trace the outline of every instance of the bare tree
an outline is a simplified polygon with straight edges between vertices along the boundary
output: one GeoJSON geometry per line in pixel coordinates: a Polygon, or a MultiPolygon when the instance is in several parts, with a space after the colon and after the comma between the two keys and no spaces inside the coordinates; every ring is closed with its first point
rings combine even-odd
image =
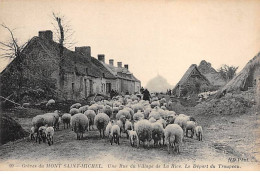
{"type": "Polygon", "coordinates": [[[64,54],[64,47],[66,46],[69,48],[75,44],[75,43],[72,38],[74,32],[71,28],[68,21],[65,20],[65,17],[59,14],[55,14],[53,11],[53,18],[56,24],[52,23],[55,29],[55,31],[54,33],[58,39],[59,47],[59,82],[60,90],[63,91],[64,85],[65,76],[64,65],[65,61],[64,54]]]}
{"type": "Polygon", "coordinates": [[[7,30],[10,35],[10,37],[8,41],[0,41],[0,49],[2,53],[0,54],[0,58],[3,59],[8,59],[10,63],[10,61],[15,59],[16,61],[16,69],[19,75],[17,81],[16,80],[17,86],[17,97],[18,101],[20,101],[22,85],[23,83],[23,56],[24,58],[22,51],[25,46],[27,43],[27,42],[21,45],[18,44],[18,40],[19,39],[15,38],[13,31],[14,31],[4,24],[1,24],[1,27],[7,30]]]}
{"type": "Polygon", "coordinates": [[[226,65],[224,65],[217,70],[223,78],[224,80],[228,82],[229,81],[236,75],[236,70],[237,72],[238,67],[233,66],[229,66],[225,64],[226,65]]]}

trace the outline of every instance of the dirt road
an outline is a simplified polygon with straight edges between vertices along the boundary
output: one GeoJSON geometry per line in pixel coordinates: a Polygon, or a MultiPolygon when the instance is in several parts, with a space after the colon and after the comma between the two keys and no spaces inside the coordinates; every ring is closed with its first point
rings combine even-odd
{"type": "MultiPolygon", "coordinates": [[[[199,168],[210,169],[210,165],[214,164],[217,169],[227,170],[231,167],[247,168],[254,169],[254,167],[259,167],[259,150],[260,144],[257,140],[259,133],[259,115],[251,115],[243,115],[234,117],[196,117],[198,123],[202,125],[205,133],[202,142],[195,139],[185,137],[184,141],[180,149],[180,154],[173,153],[168,155],[166,146],[156,148],[152,147],[148,149],[141,146],[139,148],[131,147],[129,141],[124,134],[120,141],[120,145],[110,145],[109,140],[99,138],[99,132],[95,131],[85,132],[83,140],[76,140],[76,134],[69,129],[63,129],[55,132],[54,145],[50,146],[44,143],[40,144],[30,140],[28,138],[5,144],[1,146],[0,155],[1,153],[0,162],[1,168],[6,166],[9,170],[21,168],[29,170],[33,170],[35,165],[43,164],[45,170],[62,169],[84,169],[89,166],[82,167],[83,165],[77,166],[77,164],[98,164],[94,168],[94,170],[111,167],[110,170],[132,170],[136,167],[144,170],[149,169],[156,170],[156,164],[160,164],[160,169],[169,169],[173,170],[190,169],[195,170],[199,168]],[[218,164],[225,164],[224,167],[220,165],[218,164]],[[189,166],[190,164],[190,168],[184,168],[189,166]]],[[[31,118],[16,118],[27,130],[29,126],[31,118]]]]}

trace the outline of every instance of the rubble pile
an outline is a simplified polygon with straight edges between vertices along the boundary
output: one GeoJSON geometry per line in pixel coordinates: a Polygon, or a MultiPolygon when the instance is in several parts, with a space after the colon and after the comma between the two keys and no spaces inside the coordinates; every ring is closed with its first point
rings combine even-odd
{"type": "Polygon", "coordinates": [[[215,115],[227,115],[242,114],[247,112],[249,108],[251,108],[255,103],[254,99],[254,95],[252,91],[248,91],[237,94],[235,94],[227,93],[224,97],[216,99],[211,99],[210,101],[206,101],[199,104],[195,106],[197,116],[198,115],[210,115],[208,114],[215,115]]]}

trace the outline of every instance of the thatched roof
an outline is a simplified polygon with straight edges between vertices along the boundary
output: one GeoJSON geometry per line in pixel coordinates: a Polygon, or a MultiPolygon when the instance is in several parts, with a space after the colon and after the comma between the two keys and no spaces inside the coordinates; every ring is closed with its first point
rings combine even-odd
{"type": "Polygon", "coordinates": [[[176,90],[176,88],[180,85],[182,85],[187,82],[187,81],[191,75],[191,73],[194,71],[192,70],[196,70],[202,78],[203,79],[209,83],[210,84],[209,80],[202,74],[201,73],[198,69],[196,64],[192,64],[188,69],[180,80],[176,85],[174,89],[172,90],[176,90]]]}
{"type": "MultiPolygon", "coordinates": [[[[221,93],[226,92],[235,91],[239,90],[240,91],[248,90],[248,86],[249,88],[251,84],[249,83],[250,77],[252,81],[252,77],[255,71],[258,70],[259,73],[260,71],[259,72],[260,66],[260,51],[254,58],[250,60],[242,70],[231,80],[221,89],[221,93]]],[[[258,74],[259,76],[260,74],[260,73],[258,74]]]]}

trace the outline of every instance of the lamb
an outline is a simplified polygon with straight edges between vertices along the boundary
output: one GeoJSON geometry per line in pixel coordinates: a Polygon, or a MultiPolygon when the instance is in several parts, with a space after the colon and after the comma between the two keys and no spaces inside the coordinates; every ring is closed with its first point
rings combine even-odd
{"type": "Polygon", "coordinates": [[[63,114],[61,118],[64,125],[64,130],[65,128],[65,126],[66,124],[68,129],[70,127],[71,115],[71,114],[66,113],[64,114],[63,114]]]}
{"type": "Polygon", "coordinates": [[[191,138],[193,138],[195,130],[196,124],[194,121],[188,121],[186,127],[186,137],[188,137],[188,132],[190,129],[191,133],[191,138]]]}
{"type": "Polygon", "coordinates": [[[152,139],[152,127],[151,123],[147,120],[142,120],[138,121],[135,125],[135,130],[138,136],[139,140],[139,145],[141,140],[143,143],[144,148],[146,144],[148,144],[148,148],[149,148],[151,139],[152,139]]]}
{"type": "Polygon", "coordinates": [[[83,106],[79,108],[79,113],[83,113],[88,110],[89,106],[88,105],[84,105],[86,106],[83,106]]]}
{"type": "Polygon", "coordinates": [[[55,100],[51,99],[46,103],[46,107],[48,107],[54,104],[55,104],[55,100]]]}
{"type": "Polygon", "coordinates": [[[110,141],[112,146],[113,142],[113,139],[115,143],[119,145],[119,140],[120,130],[119,126],[115,124],[115,125],[112,126],[110,136],[111,136],[111,140],[110,141]]]}
{"type": "Polygon", "coordinates": [[[162,124],[158,122],[153,123],[151,124],[152,126],[152,138],[154,141],[154,146],[160,145],[161,147],[161,141],[163,137],[164,133],[164,130],[162,124]]]}
{"type": "Polygon", "coordinates": [[[54,129],[53,127],[47,127],[45,131],[45,133],[49,147],[52,143],[53,144],[54,129]]]}
{"type": "Polygon", "coordinates": [[[39,145],[42,140],[45,144],[46,140],[45,131],[47,127],[46,128],[47,124],[46,126],[41,126],[38,131],[39,131],[39,138],[38,136],[39,140],[39,145]]]}
{"type": "Polygon", "coordinates": [[[92,127],[92,131],[94,128],[93,129],[94,124],[94,120],[96,115],[95,111],[91,110],[87,110],[84,114],[88,117],[89,121],[89,127],[92,127]]]}
{"type": "Polygon", "coordinates": [[[183,136],[183,131],[181,127],[179,125],[175,124],[169,124],[165,129],[165,139],[167,143],[168,152],[170,155],[170,146],[173,147],[174,147],[175,151],[177,151],[178,154],[179,152],[179,147],[182,142],[183,136]]]}
{"type": "Polygon", "coordinates": [[[202,142],[203,131],[201,126],[196,126],[195,128],[195,132],[196,136],[200,142],[201,140],[202,142]]]}
{"type": "Polygon", "coordinates": [[[128,131],[129,130],[133,130],[133,124],[128,120],[127,119],[125,125],[125,129],[127,136],[127,140],[129,138],[128,131]]]}
{"type": "Polygon", "coordinates": [[[36,131],[35,133],[35,127],[31,127],[30,132],[30,138],[31,140],[35,140],[35,135],[36,131]]]}
{"type": "Polygon", "coordinates": [[[71,115],[72,116],[76,114],[80,113],[79,109],[75,108],[71,108],[69,112],[71,115]]]}
{"type": "Polygon", "coordinates": [[[113,119],[111,122],[110,120],[106,127],[105,134],[105,135],[109,137],[109,136],[111,132],[112,124],[113,126],[114,122],[113,119]]]}
{"type": "Polygon", "coordinates": [[[110,120],[109,116],[107,114],[103,113],[99,113],[95,116],[94,123],[99,131],[100,133],[100,137],[102,137],[101,134],[102,130],[103,132],[103,137],[104,139],[104,135],[105,129],[107,125],[110,120]]]}
{"type": "Polygon", "coordinates": [[[138,148],[139,146],[139,139],[137,135],[136,131],[130,130],[128,130],[129,140],[130,138],[130,143],[132,147],[134,146],[134,142],[136,142],[138,148]]]}
{"type": "Polygon", "coordinates": [[[89,124],[89,120],[87,116],[81,113],[77,113],[79,114],[75,114],[72,118],[72,124],[74,132],[77,134],[77,140],[81,140],[83,137],[83,133],[85,133],[86,129],[88,132],[89,124]]]}
{"type": "Polygon", "coordinates": [[[81,105],[80,103],[77,103],[73,104],[70,108],[70,109],[74,108],[78,109],[82,106],[81,105]]]}

